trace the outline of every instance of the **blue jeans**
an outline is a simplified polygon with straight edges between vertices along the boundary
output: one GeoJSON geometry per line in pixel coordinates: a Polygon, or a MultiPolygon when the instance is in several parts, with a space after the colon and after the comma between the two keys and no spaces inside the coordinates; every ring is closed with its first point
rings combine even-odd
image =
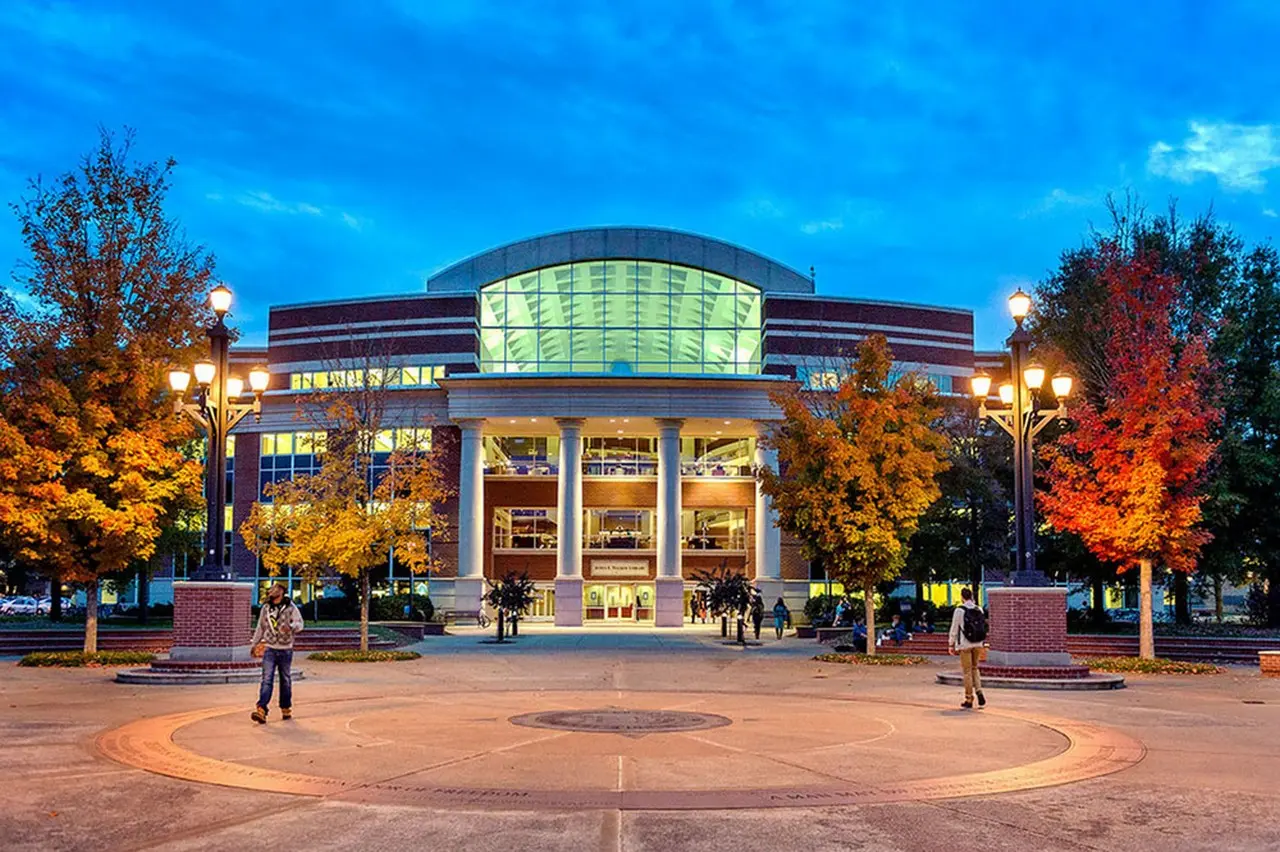
{"type": "Polygon", "coordinates": [[[268,647],[263,650],[262,675],[258,706],[266,709],[272,697],[275,675],[278,670],[280,683],[279,706],[284,710],[292,707],[292,684],[291,667],[293,651],[275,649],[268,647]]]}

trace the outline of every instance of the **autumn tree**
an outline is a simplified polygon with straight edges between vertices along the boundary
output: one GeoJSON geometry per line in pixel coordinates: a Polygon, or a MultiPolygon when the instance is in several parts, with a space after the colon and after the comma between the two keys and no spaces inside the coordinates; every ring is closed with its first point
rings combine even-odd
{"type": "Polygon", "coordinates": [[[1175,306],[1181,281],[1176,276],[1160,270],[1150,253],[1131,253],[1115,241],[1100,245],[1098,280],[1105,289],[1106,301],[1094,320],[1106,332],[1095,379],[1107,384],[1090,390],[1072,410],[1073,427],[1046,449],[1048,490],[1039,494],[1046,517],[1055,527],[1075,532],[1100,559],[1118,564],[1123,572],[1138,567],[1140,592],[1140,656],[1154,657],[1152,620],[1152,572],[1156,562],[1173,571],[1193,572],[1200,549],[1211,537],[1202,524],[1203,485],[1216,445],[1210,433],[1221,417],[1209,375],[1208,336],[1202,332],[1175,333],[1175,306]]]}
{"type": "MultiPolygon", "coordinates": [[[[855,359],[834,390],[812,390],[796,387],[773,394],[784,418],[763,440],[778,453],[779,471],[759,470],[762,489],[772,498],[781,527],[798,536],[809,558],[821,558],[829,571],[848,587],[863,589],[868,630],[875,625],[875,585],[896,577],[904,565],[910,542],[924,512],[941,496],[937,478],[946,467],[947,440],[934,427],[942,411],[934,389],[923,378],[910,372],[891,383],[892,354],[883,335],[871,335],[858,346],[855,359]]],[[[868,643],[868,653],[874,653],[874,643],[868,643]]]]}
{"type": "Polygon", "coordinates": [[[168,365],[192,355],[200,333],[199,321],[212,273],[213,259],[199,246],[192,245],[163,210],[175,162],[137,164],[131,159],[131,133],[119,143],[103,130],[98,148],[75,169],[51,183],[33,179],[23,200],[13,205],[29,255],[14,278],[19,297],[0,300],[0,536],[14,557],[51,577],[55,603],[63,581],[83,584],[88,600],[84,648],[96,651],[98,586],[102,578],[138,569],[153,555],[160,532],[185,508],[200,502],[201,468],[179,451],[192,437],[191,428],[173,416],[164,381],[168,365]]]}
{"type": "Polygon", "coordinates": [[[430,533],[444,521],[438,511],[449,494],[427,426],[419,419],[389,410],[391,367],[363,367],[342,372],[344,380],[312,398],[302,411],[320,431],[319,468],[315,474],[273,483],[265,489],[265,502],[256,502],[239,530],[249,550],[260,557],[272,575],[290,567],[313,578],[324,572],[335,572],[356,579],[359,597],[361,650],[367,650],[371,573],[393,558],[415,572],[428,572],[436,566],[430,550],[430,533]]]}

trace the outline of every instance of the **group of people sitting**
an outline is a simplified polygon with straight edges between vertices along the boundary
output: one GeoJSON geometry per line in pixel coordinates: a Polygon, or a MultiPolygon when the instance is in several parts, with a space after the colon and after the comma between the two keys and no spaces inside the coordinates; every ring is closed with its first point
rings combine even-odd
{"type": "MultiPolygon", "coordinates": [[[[861,652],[865,652],[868,633],[868,629],[859,611],[848,598],[843,598],[836,604],[831,627],[850,627],[855,647],[861,652]]],[[[912,633],[933,633],[935,628],[926,613],[913,627],[898,614],[892,616],[891,624],[876,637],[876,647],[881,647],[887,642],[892,642],[896,647],[911,639],[912,633]]]]}

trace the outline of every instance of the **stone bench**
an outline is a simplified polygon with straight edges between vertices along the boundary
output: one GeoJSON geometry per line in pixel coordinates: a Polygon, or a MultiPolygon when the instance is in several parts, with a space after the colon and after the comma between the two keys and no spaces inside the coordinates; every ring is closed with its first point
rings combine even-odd
{"type": "Polygon", "coordinates": [[[1258,652],[1261,675],[1264,677],[1280,677],[1280,650],[1267,650],[1258,652]]]}

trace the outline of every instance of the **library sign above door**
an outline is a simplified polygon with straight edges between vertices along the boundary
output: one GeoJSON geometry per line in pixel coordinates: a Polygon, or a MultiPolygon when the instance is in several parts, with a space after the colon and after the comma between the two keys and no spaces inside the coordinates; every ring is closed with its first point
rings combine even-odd
{"type": "Polygon", "coordinates": [[[593,578],[609,579],[630,578],[647,578],[649,574],[649,563],[645,560],[602,560],[592,559],[589,565],[589,575],[593,578]]]}

